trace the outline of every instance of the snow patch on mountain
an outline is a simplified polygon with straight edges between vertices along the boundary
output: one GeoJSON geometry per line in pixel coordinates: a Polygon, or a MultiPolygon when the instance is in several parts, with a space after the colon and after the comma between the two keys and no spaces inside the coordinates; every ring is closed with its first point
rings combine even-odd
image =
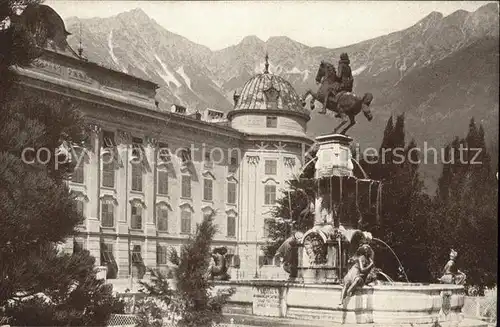
{"type": "Polygon", "coordinates": [[[310,71],[306,69],[304,72],[303,82],[305,82],[309,77],[310,71]]]}
{"type": "Polygon", "coordinates": [[[121,68],[123,72],[128,73],[128,70],[119,63],[118,59],[114,53],[113,38],[113,30],[111,30],[108,36],[108,45],[109,49],[108,51],[113,61],[117,66],[117,67],[121,68]]]}
{"type": "Polygon", "coordinates": [[[187,86],[192,90],[191,81],[190,79],[185,72],[183,66],[180,66],[176,71],[184,80],[187,86]]]}
{"type": "Polygon", "coordinates": [[[170,81],[171,82],[177,86],[175,87],[180,87],[182,84],[177,80],[173,74],[167,67],[157,54],[154,55],[155,58],[161,66],[164,72],[165,73],[158,72],[158,73],[163,80],[168,84],[166,85],[170,85],[170,81]]]}
{"type": "Polygon", "coordinates": [[[362,66],[352,71],[352,75],[355,76],[359,75],[361,73],[365,70],[366,70],[367,66],[366,65],[362,65],[362,66]]]}

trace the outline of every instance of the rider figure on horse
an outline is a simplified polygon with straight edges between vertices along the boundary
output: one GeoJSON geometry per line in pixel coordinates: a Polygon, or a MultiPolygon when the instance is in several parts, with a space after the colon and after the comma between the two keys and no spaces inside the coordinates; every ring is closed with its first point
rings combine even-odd
{"type": "MultiPolygon", "coordinates": [[[[333,96],[333,102],[337,103],[340,94],[344,91],[348,92],[352,92],[353,88],[353,80],[352,71],[350,65],[350,61],[347,53],[341,53],[337,71],[335,73],[335,68],[333,68],[335,76],[335,82],[331,91],[331,93],[333,96]]],[[[318,113],[326,113],[326,108],[324,108],[318,113]]],[[[335,117],[339,117],[338,113],[335,117]]]]}
{"type": "Polygon", "coordinates": [[[335,89],[336,93],[343,91],[352,92],[353,86],[353,78],[351,69],[350,65],[350,61],[347,53],[342,53],[339,60],[337,72],[338,89],[335,89]]]}

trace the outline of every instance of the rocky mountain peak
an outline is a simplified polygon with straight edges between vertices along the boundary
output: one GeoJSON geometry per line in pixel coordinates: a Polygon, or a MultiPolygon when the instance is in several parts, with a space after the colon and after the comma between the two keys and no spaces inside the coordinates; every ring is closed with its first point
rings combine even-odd
{"type": "Polygon", "coordinates": [[[250,35],[245,37],[240,41],[239,45],[252,46],[264,44],[265,42],[263,41],[255,35],[250,35]]]}
{"type": "Polygon", "coordinates": [[[416,25],[419,26],[433,27],[437,25],[443,18],[444,17],[442,13],[434,11],[428,15],[419,21],[418,21],[416,25]]]}
{"type": "Polygon", "coordinates": [[[129,11],[124,12],[117,15],[119,18],[126,19],[132,19],[142,21],[148,21],[151,19],[150,18],[143,10],[139,8],[136,8],[129,11]]]}

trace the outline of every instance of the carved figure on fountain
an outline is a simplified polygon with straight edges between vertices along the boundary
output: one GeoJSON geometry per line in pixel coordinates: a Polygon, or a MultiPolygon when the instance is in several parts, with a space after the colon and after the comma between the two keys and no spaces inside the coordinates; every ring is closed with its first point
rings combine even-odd
{"type": "Polygon", "coordinates": [[[299,232],[295,232],[290,237],[286,239],[276,252],[275,257],[282,259],[283,263],[283,269],[288,273],[290,278],[294,278],[297,277],[298,255],[297,247],[299,242],[301,242],[303,237],[303,233],[299,232]]]}
{"type": "Polygon", "coordinates": [[[341,294],[340,305],[342,305],[345,299],[353,295],[356,290],[363,287],[366,283],[374,278],[370,273],[374,267],[374,252],[368,244],[363,244],[357,249],[356,254],[349,259],[350,268],[343,280],[344,282],[343,288],[341,294]]]}
{"type": "Polygon", "coordinates": [[[449,284],[464,285],[466,280],[466,275],[457,268],[456,262],[456,258],[458,254],[455,250],[451,249],[450,254],[450,259],[446,264],[443,269],[443,276],[439,278],[440,283],[449,284]]]}
{"type": "Polygon", "coordinates": [[[213,250],[207,273],[207,278],[213,280],[229,280],[230,278],[229,274],[227,273],[228,269],[227,259],[226,256],[228,251],[226,247],[218,247],[213,250]]]}

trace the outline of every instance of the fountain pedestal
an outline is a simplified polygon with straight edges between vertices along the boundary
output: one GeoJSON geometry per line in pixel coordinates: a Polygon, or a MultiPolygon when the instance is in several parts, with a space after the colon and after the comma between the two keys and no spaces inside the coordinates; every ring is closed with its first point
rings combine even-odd
{"type": "MultiPolygon", "coordinates": [[[[316,138],[320,146],[317,154],[316,171],[317,189],[315,203],[315,226],[305,233],[298,245],[298,275],[295,281],[250,280],[239,280],[216,283],[219,288],[235,287],[236,291],[224,309],[226,313],[244,315],[245,319],[250,316],[289,318],[316,321],[329,321],[340,324],[351,323],[384,326],[412,326],[433,327],[437,325],[444,326],[458,326],[463,318],[461,311],[464,304],[464,286],[440,284],[380,283],[376,285],[365,285],[348,297],[342,306],[338,305],[342,288],[339,284],[348,270],[348,259],[362,242],[370,242],[371,234],[354,228],[359,224],[349,211],[336,210],[347,203],[350,197],[343,197],[348,191],[355,194],[357,212],[363,205],[358,205],[358,190],[369,184],[368,195],[372,192],[371,185],[375,182],[364,178],[358,185],[358,180],[353,175],[352,155],[349,146],[352,139],[342,135],[326,135],[316,138]],[[345,182],[350,180],[351,187],[347,187],[345,182]]],[[[369,196],[360,202],[370,209],[375,200],[369,196]]],[[[485,324],[475,323],[467,326],[483,327],[485,324]]],[[[376,192],[376,199],[378,200],[380,192],[376,192]]]]}
{"type": "Polygon", "coordinates": [[[315,178],[318,182],[315,203],[315,225],[312,229],[305,233],[302,241],[298,247],[299,258],[298,271],[298,280],[308,283],[340,283],[341,279],[347,270],[347,260],[350,241],[343,236],[341,230],[349,229],[349,219],[345,222],[341,221],[339,210],[342,200],[342,180],[353,176],[353,170],[352,155],[350,147],[353,139],[344,135],[336,134],[318,136],[316,140],[319,144],[315,166],[315,178]]]}
{"type": "Polygon", "coordinates": [[[350,148],[353,139],[347,136],[339,134],[318,136],[315,140],[319,143],[319,147],[316,156],[318,158],[315,164],[315,178],[318,179],[323,177],[338,176],[353,176],[353,171],[352,154],[350,148]]]}

